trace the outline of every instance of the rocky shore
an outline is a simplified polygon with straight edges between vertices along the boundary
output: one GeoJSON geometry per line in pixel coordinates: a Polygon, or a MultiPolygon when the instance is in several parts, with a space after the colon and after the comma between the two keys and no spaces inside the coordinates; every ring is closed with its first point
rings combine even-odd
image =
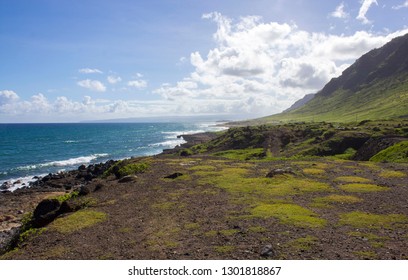
{"type": "MultiPolygon", "coordinates": [[[[16,183],[5,182],[0,187],[0,253],[5,249],[12,239],[18,232],[27,214],[33,212],[40,202],[48,198],[74,192],[85,193],[89,193],[89,187],[96,178],[100,177],[111,167],[118,161],[110,160],[104,163],[92,164],[87,166],[83,165],[79,166],[77,170],[73,170],[54,174],[49,174],[43,177],[33,177],[34,181],[12,192],[10,190],[16,184],[21,183],[17,181],[16,183]]],[[[164,150],[162,154],[168,154],[175,153],[182,149],[188,148],[194,145],[208,141],[216,137],[216,133],[208,132],[189,135],[179,135],[178,138],[182,138],[187,142],[172,149],[164,150]]]]}

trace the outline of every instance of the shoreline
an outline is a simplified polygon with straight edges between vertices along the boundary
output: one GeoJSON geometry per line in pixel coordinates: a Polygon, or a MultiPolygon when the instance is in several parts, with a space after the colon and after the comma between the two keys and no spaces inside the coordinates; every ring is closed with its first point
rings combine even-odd
{"type": "MultiPolygon", "coordinates": [[[[120,160],[111,160],[105,162],[79,166],[75,169],[65,171],[58,173],[50,173],[42,177],[34,176],[35,180],[22,187],[12,191],[4,190],[0,190],[0,252],[4,250],[7,245],[21,227],[25,215],[33,211],[40,201],[52,196],[61,195],[75,191],[78,191],[90,184],[95,179],[99,177],[109,168],[120,160]]],[[[174,153],[178,151],[212,139],[216,137],[216,132],[202,132],[203,133],[177,135],[177,138],[182,138],[187,142],[170,149],[165,149],[160,153],[148,156],[140,156],[140,158],[157,156],[174,153]]],[[[130,159],[139,157],[130,157],[130,159]]]]}

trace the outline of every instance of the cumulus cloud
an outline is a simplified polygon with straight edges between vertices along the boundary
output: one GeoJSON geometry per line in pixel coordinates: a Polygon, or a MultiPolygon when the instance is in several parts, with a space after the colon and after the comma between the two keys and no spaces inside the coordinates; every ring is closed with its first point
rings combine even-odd
{"type": "Polygon", "coordinates": [[[147,87],[147,81],[139,79],[140,80],[133,80],[128,82],[127,85],[131,87],[137,88],[138,89],[142,89],[147,87]]]}
{"type": "Polygon", "coordinates": [[[6,104],[12,103],[17,101],[18,99],[19,101],[19,97],[14,91],[8,90],[3,90],[1,91],[0,92],[0,106],[6,104]]]}
{"type": "Polygon", "coordinates": [[[97,69],[85,68],[81,68],[83,69],[79,69],[78,72],[82,74],[93,74],[97,73],[98,74],[102,74],[103,72],[101,70],[97,69]]]}
{"type": "Polygon", "coordinates": [[[366,16],[367,13],[371,6],[375,4],[376,5],[378,6],[378,4],[377,0],[363,0],[359,12],[358,16],[355,18],[361,21],[362,21],[363,24],[370,24],[371,22],[366,16]]]}
{"type": "Polygon", "coordinates": [[[339,6],[336,7],[335,11],[334,11],[329,15],[335,18],[344,19],[349,17],[349,15],[346,11],[345,13],[345,5],[343,1],[339,6]]]}
{"type": "Polygon", "coordinates": [[[107,77],[107,79],[108,83],[113,84],[115,84],[122,81],[122,78],[119,76],[118,76],[111,75],[107,77]]]}
{"type": "Polygon", "coordinates": [[[217,45],[205,55],[194,51],[190,56],[190,62],[194,69],[189,76],[174,84],[164,84],[154,91],[165,99],[179,105],[179,109],[191,113],[235,113],[264,115],[276,113],[286,108],[307,93],[319,91],[331,78],[338,76],[356,59],[371,49],[381,46],[393,38],[402,35],[408,31],[404,30],[387,35],[378,35],[363,31],[348,36],[342,35],[330,35],[323,33],[313,33],[305,31],[293,24],[270,22],[265,22],[259,17],[244,17],[236,21],[219,13],[203,14],[204,19],[212,20],[218,25],[213,37],[217,45]]]}
{"type": "Polygon", "coordinates": [[[94,91],[101,92],[105,92],[106,90],[106,86],[101,82],[97,80],[93,80],[87,79],[86,80],[82,80],[76,83],[80,86],[87,89],[94,91]]]}
{"type": "Polygon", "coordinates": [[[404,8],[408,8],[408,0],[405,1],[405,2],[400,5],[395,6],[391,7],[396,10],[398,10],[404,8]]]}

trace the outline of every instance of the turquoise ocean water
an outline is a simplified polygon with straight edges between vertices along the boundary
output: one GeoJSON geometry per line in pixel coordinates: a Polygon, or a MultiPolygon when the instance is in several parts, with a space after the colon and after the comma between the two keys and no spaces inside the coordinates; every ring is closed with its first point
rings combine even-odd
{"type": "Polygon", "coordinates": [[[16,183],[15,188],[21,187],[21,185],[33,180],[33,176],[43,176],[50,173],[75,169],[80,165],[104,162],[110,159],[122,159],[132,157],[158,154],[164,149],[172,148],[185,142],[177,137],[178,135],[221,130],[221,128],[209,123],[190,124],[186,123],[120,123],[102,124],[0,124],[0,185],[6,182],[16,183]]]}

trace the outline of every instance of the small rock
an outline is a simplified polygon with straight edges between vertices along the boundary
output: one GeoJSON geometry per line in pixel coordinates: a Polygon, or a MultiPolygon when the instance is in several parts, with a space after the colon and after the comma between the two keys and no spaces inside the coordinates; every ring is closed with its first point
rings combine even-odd
{"type": "Polygon", "coordinates": [[[183,174],[178,172],[174,173],[163,178],[168,179],[175,179],[181,176],[183,176],[183,174]]]}
{"type": "Polygon", "coordinates": [[[269,244],[267,245],[265,245],[262,249],[260,253],[261,256],[264,257],[273,257],[275,254],[273,248],[273,246],[269,244]]]}
{"type": "Polygon", "coordinates": [[[121,183],[126,183],[135,181],[137,178],[137,176],[131,175],[127,176],[126,176],[122,178],[117,182],[121,183]]]}
{"type": "Polygon", "coordinates": [[[293,170],[290,168],[285,168],[283,169],[275,169],[270,171],[266,176],[267,178],[271,178],[277,175],[288,174],[294,174],[293,170]]]}
{"type": "Polygon", "coordinates": [[[82,165],[78,167],[78,171],[86,171],[87,167],[84,165],[82,165]]]}

